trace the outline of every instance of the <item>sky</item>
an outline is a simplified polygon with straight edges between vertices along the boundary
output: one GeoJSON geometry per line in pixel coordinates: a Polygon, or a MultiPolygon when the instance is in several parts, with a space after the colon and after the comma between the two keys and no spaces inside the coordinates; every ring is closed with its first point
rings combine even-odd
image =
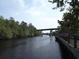
{"type": "Polygon", "coordinates": [[[52,5],[52,4],[47,1],[49,0],[0,0],[0,15],[5,17],[6,18],[12,17],[16,19],[15,20],[20,22],[23,21],[24,21],[28,23],[32,23],[37,29],[52,28],[56,28],[59,24],[58,24],[57,20],[61,20],[62,18],[63,12],[60,12],[59,9],[53,10],[52,8],[56,5],[52,5]]]}

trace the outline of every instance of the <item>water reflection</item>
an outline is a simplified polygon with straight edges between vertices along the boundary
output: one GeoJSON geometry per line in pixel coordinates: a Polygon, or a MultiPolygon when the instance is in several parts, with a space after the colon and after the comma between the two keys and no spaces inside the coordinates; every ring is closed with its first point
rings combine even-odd
{"type": "Polygon", "coordinates": [[[55,37],[54,36],[50,37],[46,35],[45,35],[41,37],[40,36],[26,39],[17,40],[11,41],[7,41],[6,46],[10,48],[5,48],[5,50],[0,50],[3,52],[1,53],[0,54],[0,59],[61,59],[61,55],[59,46],[57,42],[55,41],[55,37]]]}

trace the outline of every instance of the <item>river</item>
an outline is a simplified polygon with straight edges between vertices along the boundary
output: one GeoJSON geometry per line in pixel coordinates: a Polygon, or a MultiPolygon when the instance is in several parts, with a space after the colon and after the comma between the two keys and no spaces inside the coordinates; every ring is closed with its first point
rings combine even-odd
{"type": "Polygon", "coordinates": [[[0,59],[61,59],[62,58],[61,55],[60,48],[58,42],[55,41],[55,37],[54,36],[50,37],[46,35],[44,35],[42,36],[35,37],[24,39],[23,39],[12,41],[11,40],[4,43],[2,44],[4,44],[8,47],[2,48],[0,48],[0,59]]]}

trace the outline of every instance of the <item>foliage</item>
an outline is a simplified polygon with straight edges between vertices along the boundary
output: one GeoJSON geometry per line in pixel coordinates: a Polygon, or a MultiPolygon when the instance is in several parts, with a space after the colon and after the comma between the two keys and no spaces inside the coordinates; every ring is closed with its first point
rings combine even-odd
{"type": "Polygon", "coordinates": [[[79,0],[53,0],[48,2],[52,2],[53,4],[56,3],[56,7],[54,8],[59,8],[59,6],[61,10],[59,11],[63,11],[66,7],[66,6],[70,5],[69,6],[69,10],[68,11],[70,12],[64,13],[62,21],[58,21],[58,22],[60,25],[60,32],[68,32],[74,34],[78,34],[79,30],[79,0]],[[67,4],[68,4],[69,5],[67,5],[67,4]]]}
{"type": "Polygon", "coordinates": [[[11,19],[4,19],[4,17],[2,16],[0,16],[0,39],[6,39],[19,38],[24,38],[30,36],[30,37],[38,35],[39,33],[35,27],[31,24],[27,25],[27,23],[23,21],[20,23],[18,21],[14,21],[16,20],[12,17],[9,18],[11,19]]]}
{"type": "Polygon", "coordinates": [[[50,2],[54,4],[55,3],[56,3],[56,7],[54,7],[54,9],[57,8],[61,7],[61,10],[59,11],[63,11],[67,5],[68,4],[72,7],[78,6],[79,8],[79,0],[47,0],[50,2]]]}
{"type": "Polygon", "coordinates": [[[58,22],[60,25],[60,32],[72,34],[79,34],[78,32],[79,30],[79,19],[76,19],[76,16],[73,15],[73,13],[69,12],[65,13],[64,13],[62,21],[57,20],[59,21],[58,22]]]}

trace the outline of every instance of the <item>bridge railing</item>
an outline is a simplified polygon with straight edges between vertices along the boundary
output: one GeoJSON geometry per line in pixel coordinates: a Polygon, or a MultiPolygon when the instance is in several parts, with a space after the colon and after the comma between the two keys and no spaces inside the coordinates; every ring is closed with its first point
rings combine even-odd
{"type": "Polygon", "coordinates": [[[69,38],[69,43],[73,46],[71,47],[78,48],[79,48],[79,35],[73,35],[69,38]]]}
{"type": "Polygon", "coordinates": [[[58,36],[56,36],[56,39],[58,42],[59,43],[62,54],[62,56],[63,58],[61,59],[79,59],[79,54],[77,50],[76,52],[76,49],[71,47],[68,43],[67,41],[66,41],[62,38],[58,36]]]}
{"type": "Polygon", "coordinates": [[[79,48],[79,35],[72,35],[65,33],[63,34],[57,34],[57,36],[59,36],[65,40],[71,47],[75,48],[79,48]]]}

